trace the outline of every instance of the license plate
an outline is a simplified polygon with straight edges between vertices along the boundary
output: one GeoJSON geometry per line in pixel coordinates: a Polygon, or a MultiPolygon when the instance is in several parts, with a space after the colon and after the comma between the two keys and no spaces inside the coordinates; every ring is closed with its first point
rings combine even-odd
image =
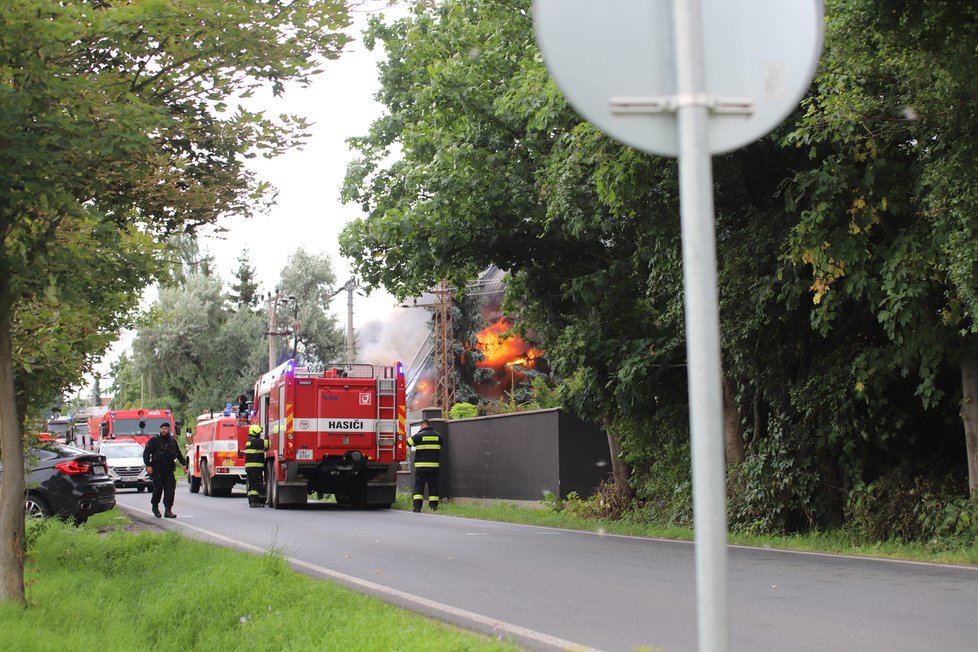
{"type": "Polygon", "coordinates": [[[313,460],[313,450],[309,449],[300,449],[296,451],[296,460],[313,460]]]}
{"type": "Polygon", "coordinates": [[[106,470],[105,466],[96,464],[92,466],[92,473],[95,475],[106,475],[106,470]]]}

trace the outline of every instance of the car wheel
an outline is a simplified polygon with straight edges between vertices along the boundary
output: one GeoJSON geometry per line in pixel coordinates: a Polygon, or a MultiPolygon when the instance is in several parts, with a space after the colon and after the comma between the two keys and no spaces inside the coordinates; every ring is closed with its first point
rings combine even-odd
{"type": "Polygon", "coordinates": [[[141,493],[145,491],[147,487],[143,486],[139,486],[138,488],[137,486],[137,492],[141,493]]]}
{"type": "Polygon", "coordinates": [[[25,502],[25,514],[26,518],[42,518],[50,516],[52,513],[51,509],[47,502],[39,495],[32,492],[27,495],[25,502]]]}
{"type": "Polygon", "coordinates": [[[208,464],[205,459],[201,464],[201,473],[203,488],[203,492],[205,496],[212,496],[212,483],[209,472],[208,464]]]}

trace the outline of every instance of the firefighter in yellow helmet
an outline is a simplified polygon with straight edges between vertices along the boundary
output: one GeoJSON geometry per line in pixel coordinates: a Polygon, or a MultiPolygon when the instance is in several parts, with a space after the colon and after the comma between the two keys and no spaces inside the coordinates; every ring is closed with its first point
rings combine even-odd
{"type": "Polygon", "coordinates": [[[262,436],[263,430],[259,424],[253,424],[249,428],[245,451],[245,468],[247,479],[247,494],[250,507],[264,507],[264,500],[262,496],[264,487],[265,454],[268,446],[268,441],[262,436]]]}

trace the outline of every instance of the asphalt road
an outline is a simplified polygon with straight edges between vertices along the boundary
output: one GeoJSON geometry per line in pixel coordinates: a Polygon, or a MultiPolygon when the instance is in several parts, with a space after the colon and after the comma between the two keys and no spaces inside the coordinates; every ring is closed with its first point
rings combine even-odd
{"type": "MultiPolygon", "coordinates": [[[[658,652],[697,650],[694,546],[688,543],[594,534],[390,510],[358,511],[329,504],[314,504],[293,510],[250,509],[241,490],[228,499],[189,494],[185,484],[178,484],[175,520],[152,518],[148,494],[120,490],[117,503],[135,518],[182,530],[189,536],[253,551],[274,549],[287,556],[297,569],[321,577],[328,577],[408,608],[477,630],[509,636],[526,648],[658,652]]],[[[978,649],[978,569],[731,547],[729,553],[730,649],[757,652],[859,650],[968,652],[978,649]]]]}

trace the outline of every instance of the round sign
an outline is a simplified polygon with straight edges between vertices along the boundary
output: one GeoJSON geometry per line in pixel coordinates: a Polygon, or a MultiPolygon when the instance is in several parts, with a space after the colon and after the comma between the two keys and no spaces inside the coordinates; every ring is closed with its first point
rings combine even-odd
{"type": "Polygon", "coordinates": [[[713,155],[739,148],[770,132],[796,108],[812,80],[822,47],[823,15],[822,0],[702,0],[703,31],[706,90],[695,97],[678,97],[672,0],[534,0],[533,15],[538,43],[551,74],[572,105],[587,119],[614,138],[650,153],[678,157],[679,148],[676,107],[693,104],[710,106],[709,149],[713,155]]]}

